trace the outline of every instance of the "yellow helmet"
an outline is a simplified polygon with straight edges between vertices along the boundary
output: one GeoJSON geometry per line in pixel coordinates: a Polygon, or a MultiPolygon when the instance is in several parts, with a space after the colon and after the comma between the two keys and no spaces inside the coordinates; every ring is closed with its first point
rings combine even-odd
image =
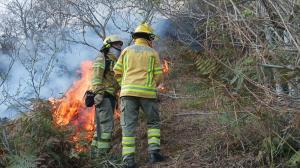
{"type": "Polygon", "coordinates": [[[140,23],[142,24],[138,25],[134,32],[135,33],[141,33],[154,34],[154,31],[152,27],[147,23],[140,23]]]}
{"type": "Polygon", "coordinates": [[[112,47],[112,43],[120,42],[123,46],[123,42],[122,40],[119,36],[115,35],[111,35],[109,36],[108,36],[104,39],[102,49],[101,47],[101,51],[102,51],[111,47],[112,47]]]}
{"type": "Polygon", "coordinates": [[[135,30],[132,34],[133,38],[137,37],[135,36],[139,34],[145,34],[150,36],[148,37],[152,40],[157,36],[154,33],[154,29],[147,23],[141,23],[141,24],[137,26],[135,30]]]}

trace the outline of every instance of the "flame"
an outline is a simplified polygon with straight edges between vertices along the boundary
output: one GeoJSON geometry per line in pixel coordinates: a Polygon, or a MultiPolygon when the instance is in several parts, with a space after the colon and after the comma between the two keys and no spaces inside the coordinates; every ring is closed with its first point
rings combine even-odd
{"type": "MultiPolygon", "coordinates": [[[[93,71],[92,70],[92,61],[86,61],[81,64],[81,78],[73,83],[70,89],[65,93],[64,97],[60,99],[50,98],[49,99],[53,106],[53,116],[54,124],[60,127],[65,127],[70,125],[75,127],[73,134],[70,139],[75,145],[75,151],[79,152],[83,152],[87,150],[87,146],[82,146],[80,142],[84,141],[91,142],[93,138],[93,134],[95,130],[94,117],[95,112],[95,108],[86,108],[83,98],[85,93],[90,87],[90,83],[92,76],[93,71]]],[[[168,74],[170,70],[169,67],[169,63],[167,60],[163,60],[163,70],[164,74],[168,74]]],[[[120,113],[119,102],[115,111],[115,116],[114,114],[115,119],[119,120],[121,112],[120,113]]],[[[163,84],[160,89],[165,93],[167,89],[163,84]]]]}
{"type": "Polygon", "coordinates": [[[159,85],[158,88],[159,93],[167,93],[168,91],[168,89],[164,83],[163,83],[159,85]]]}
{"type": "Polygon", "coordinates": [[[92,140],[94,129],[95,131],[94,118],[95,108],[86,108],[83,97],[85,93],[90,87],[90,83],[92,76],[93,71],[92,70],[92,61],[86,61],[81,64],[81,78],[73,83],[71,87],[65,94],[63,98],[59,99],[50,98],[49,100],[53,105],[53,118],[55,125],[60,126],[70,126],[68,125],[74,126],[75,129],[70,140],[75,143],[75,150],[78,152],[86,151],[87,147],[81,146],[80,143],[82,141],[86,141],[90,142],[92,140]]]}
{"type": "Polygon", "coordinates": [[[163,72],[164,74],[168,74],[170,70],[169,67],[169,62],[167,60],[163,60],[163,72]]]}
{"type": "MultiPolygon", "coordinates": [[[[169,64],[170,62],[165,59],[163,60],[162,69],[165,76],[169,76],[168,75],[170,71],[169,64]]],[[[166,83],[163,83],[158,86],[158,91],[161,93],[167,93],[168,89],[166,85],[164,84],[166,83]]]]}
{"type": "Polygon", "coordinates": [[[117,100],[116,98],[116,104],[114,112],[114,116],[115,120],[120,120],[121,115],[120,104],[121,106],[120,96],[120,92],[117,92],[116,95],[117,100]]]}

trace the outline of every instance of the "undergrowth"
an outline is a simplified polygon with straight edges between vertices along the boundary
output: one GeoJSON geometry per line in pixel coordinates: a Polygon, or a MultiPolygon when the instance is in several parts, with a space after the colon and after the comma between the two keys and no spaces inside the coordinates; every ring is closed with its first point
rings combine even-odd
{"type": "Polygon", "coordinates": [[[1,167],[21,168],[44,167],[51,167],[55,168],[64,167],[81,167],[83,162],[82,159],[71,157],[72,149],[72,144],[69,140],[71,127],[63,130],[55,127],[53,123],[50,103],[46,101],[37,101],[33,102],[34,110],[28,113],[24,113],[16,119],[8,122],[1,126],[1,133],[2,131],[1,142],[2,142],[0,147],[3,151],[0,160],[1,167]]]}
{"type": "Polygon", "coordinates": [[[173,69],[173,75],[169,76],[170,82],[169,86],[180,96],[173,101],[178,106],[176,111],[184,111],[183,116],[197,118],[205,118],[199,126],[202,131],[196,141],[196,145],[191,146],[188,150],[195,154],[202,163],[211,162],[213,166],[230,167],[300,167],[300,162],[299,115],[294,105],[289,107],[285,104],[291,100],[287,97],[277,97],[271,90],[276,88],[271,87],[269,90],[258,85],[264,82],[265,86],[273,85],[272,81],[264,81],[264,79],[269,78],[272,74],[265,71],[260,68],[255,56],[248,52],[244,52],[238,48],[227,47],[223,48],[212,49],[208,51],[197,51],[179,52],[185,50],[178,48],[174,49],[174,63],[179,66],[173,69]],[[180,67],[182,63],[192,59],[196,60],[188,67],[194,72],[183,73],[180,67]],[[177,62],[178,57],[186,61],[177,62]],[[200,113],[194,117],[194,113],[200,113]]]}

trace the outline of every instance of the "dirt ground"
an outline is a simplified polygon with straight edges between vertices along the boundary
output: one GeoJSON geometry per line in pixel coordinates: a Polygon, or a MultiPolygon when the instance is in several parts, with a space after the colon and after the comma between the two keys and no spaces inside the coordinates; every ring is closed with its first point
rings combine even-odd
{"type": "MultiPolygon", "coordinates": [[[[197,154],[190,150],[200,141],[200,140],[203,135],[201,134],[203,127],[199,127],[203,118],[198,116],[175,116],[181,112],[177,110],[175,111],[169,109],[177,109],[175,102],[172,100],[165,99],[160,102],[161,110],[161,118],[162,122],[161,129],[161,153],[168,158],[163,162],[153,165],[147,163],[148,158],[147,147],[147,130],[142,113],[140,114],[139,125],[137,129],[137,151],[136,160],[140,168],[163,167],[199,167],[200,165],[197,154]],[[168,104],[168,109],[164,108],[168,104]]],[[[115,155],[121,155],[121,130],[118,123],[116,123],[117,126],[114,137],[114,146],[111,152],[115,155]]]]}
{"type": "Polygon", "coordinates": [[[189,160],[189,167],[194,164],[190,160],[193,156],[187,151],[194,145],[195,140],[199,137],[201,131],[198,124],[199,120],[198,118],[183,117],[175,116],[175,115],[180,113],[180,109],[174,100],[167,98],[161,98],[160,104],[161,108],[161,118],[162,122],[161,129],[161,153],[168,158],[164,162],[154,165],[147,164],[147,157],[148,159],[147,150],[147,138],[145,130],[146,130],[146,126],[144,124],[141,128],[143,133],[140,137],[140,142],[142,139],[142,145],[138,149],[142,154],[139,158],[140,167],[150,168],[151,167],[182,167],[181,162],[182,159],[189,160]]]}
{"type": "MultiPolygon", "coordinates": [[[[222,130],[224,129],[217,125],[212,124],[216,119],[217,115],[191,115],[187,114],[196,112],[180,108],[178,100],[174,100],[169,98],[165,98],[160,101],[161,111],[161,153],[168,158],[163,162],[152,165],[146,162],[148,158],[147,147],[147,129],[145,123],[145,119],[141,112],[139,122],[139,126],[137,129],[137,151],[136,160],[140,168],[153,168],[168,167],[172,168],[195,167],[207,168],[224,167],[258,167],[257,162],[255,162],[255,157],[250,153],[241,153],[239,149],[234,153],[225,150],[223,149],[234,148],[235,143],[227,144],[221,140],[220,144],[216,145],[219,148],[212,147],[211,140],[211,134],[216,133],[219,135],[223,136],[222,130]]],[[[114,146],[112,152],[114,155],[121,156],[121,129],[118,122],[114,137],[114,146]]]]}

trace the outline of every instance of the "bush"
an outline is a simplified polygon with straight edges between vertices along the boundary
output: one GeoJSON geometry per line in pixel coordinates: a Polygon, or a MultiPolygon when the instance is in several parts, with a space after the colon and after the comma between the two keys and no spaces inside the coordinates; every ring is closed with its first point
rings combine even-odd
{"type": "Polygon", "coordinates": [[[76,166],[74,163],[74,159],[71,155],[71,150],[72,144],[68,141],[71,132],[68,129],[62,130],[54,126],[52,118],[51,106],[49,102],[45,101],[37,101],[33,103],[34,110],[28,113],[21,115],[18,119],[10,121],[6,124],[1,126],[1,131],[6,134],[1,137],[2,142],[0,148],[4,153],[0,160],[1,165],[5,167],[11,167],[15,168],[22,167],[53,167],[80,167],[80,160],[77,160],[76,166]]]}

